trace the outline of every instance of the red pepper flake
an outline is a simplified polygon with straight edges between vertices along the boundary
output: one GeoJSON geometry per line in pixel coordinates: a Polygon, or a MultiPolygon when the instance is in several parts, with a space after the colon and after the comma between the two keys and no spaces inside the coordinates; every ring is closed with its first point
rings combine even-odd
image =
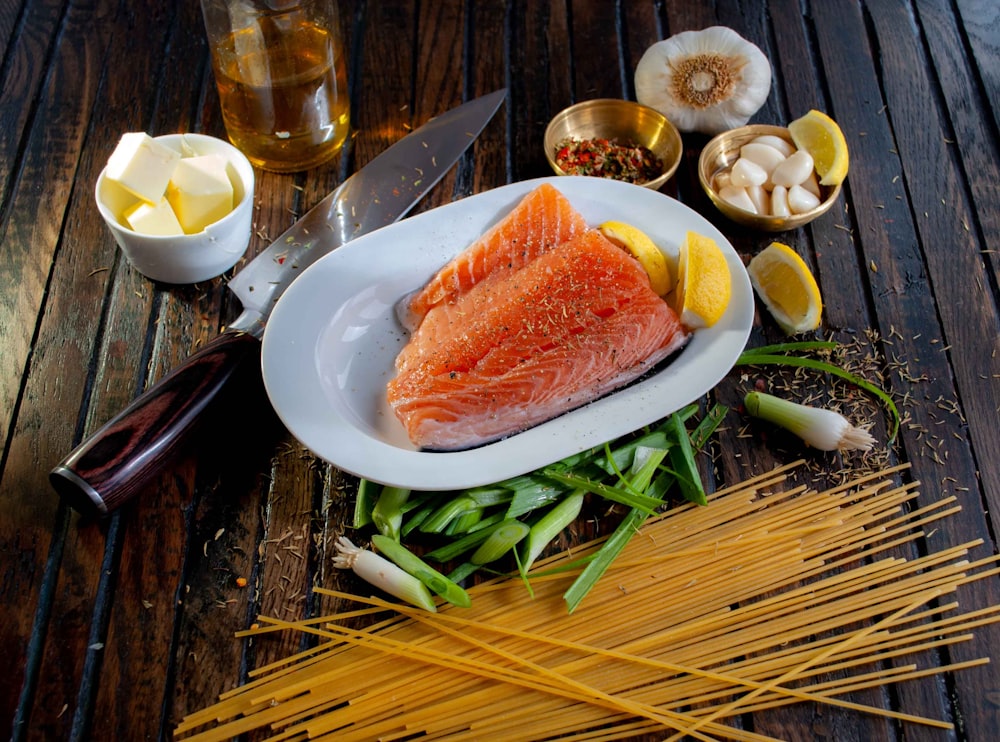
{"type": "Polygon", "coordinates": [[[604,138],[584,139],[571,139],[563,140],[557,144],[555,155],[557,165],[567,174],[593,176],[611,178],[637,184],[641,184],[654,179],[662,173],[663,163],[649,148],[632,142],[620,143],[616,140],[604,138]]]}
{"type": "Polygon", "coordinates": [[[237,577],[236,580],[236,585],[241,588],[247,587],[248,581],[245,577],[237,577]]]}

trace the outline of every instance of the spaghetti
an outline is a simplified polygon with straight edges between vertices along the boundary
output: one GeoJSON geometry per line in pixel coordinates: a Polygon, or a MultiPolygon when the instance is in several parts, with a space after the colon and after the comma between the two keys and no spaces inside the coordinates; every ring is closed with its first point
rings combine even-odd
{"type": "Polygon", "coordinates": [[[800,702],[833,705],[910,723],[950,729],[949,723],[845,700],[848,693],[985,663],[987,659],[918,668],[912,657],[970,639],[972,628],[1000,620],[1000,606],[962,614],[951,597],[961,585],[998,574],[995,556],[972,562],[967,557],[978,541],[905,560],[896,553],[924,536],[921,528],[958,510],[954,497],[916,508],[917,483],[897,485],[892,479],[903,467],[864,476],[823,492],[779,488],[791,467],[784,467],[714,494],[708,507],[682,506],[649,521],[576,612],[568,615],[561,596],[585,557],[599,547],[599,540],[539,562],[531,574],[533,599],[516,580],[496,580],[471,587],[472,608],[441,607],[439,614],[329,590],[319,591],[366,607],[341,614],[292,623],[264,617],[257,633],[284,628],[317,635],[324,640],[318,647],[257,671],[249,684],[223,695],[215,705],[186,717],[174,733],[187,740],[223,740],[251,730],[271,730],[274,739],[510,739],[611,740],[667,730],[676,738],[761,740],[767,737],[726,725],[726,718],[800,702]],[[396,613],[362,630],[347,626],[345,617],[384,615],[386,608],[396,613]]]}

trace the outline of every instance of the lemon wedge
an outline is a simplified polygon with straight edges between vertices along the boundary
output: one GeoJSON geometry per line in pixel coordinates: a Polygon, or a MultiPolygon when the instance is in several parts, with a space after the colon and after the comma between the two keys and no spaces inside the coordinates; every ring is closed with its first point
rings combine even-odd
{"type": "Polygon", "coordinates": [[[677,284],[676,309],[682,324],[690,329],[698,329],[713,326],[723,315],[731,299],[732,277],[725,256],[715,241],[708,237],[689,231],[680,248],[677,284]]]}
{"type": "Polygon", "coordinates": [[[806,151],[813,158],[816,171],[819,175],[821,184],[831,186],[839,185],[847,176],[849,164],[848,144],[838,124],[826,114],[812,109],[807,114],[791,122],[788,126],[789,132],[797,148],[806,151]]]}
{"type": "Polygon", "coordinates": [[[752,259],[748,266],[748,273],[753,286],[771,314],[786,333],[790,335],[818,328],[821,320],[822,304],[821,294],[815,279],[804,260],[790,246],[777,242],[773,242],[752,259]]]}
{"type": "Polygon", "coordinates": [[[639,262],[649,276],[652,289],[658,296],[663,296],[673,289],[674,284],[673,275],[664,255],[646,234],[632,225],[617,221],[609,221],[600,225],[598,229],[607,239],[630,252],[639,262]]]}

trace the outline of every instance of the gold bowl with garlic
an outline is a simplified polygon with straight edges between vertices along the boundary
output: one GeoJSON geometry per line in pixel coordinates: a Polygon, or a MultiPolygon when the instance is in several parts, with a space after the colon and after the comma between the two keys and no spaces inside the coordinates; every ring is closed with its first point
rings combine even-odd
{"type": "Polygon", "coordinates": [[[676,127],[662,114],[642,104],[621,99],[595,99],[578,103],[563,110],[552,119],[545,132],[544,139],[545,154],[550,166],[557,175],[577,174],[561,167],[558,160],[560,145],[568,141],[583,143],[606,140],[628,147],[643,147],[648,149],[660,163],[655,176],[637,184],[657,191],[676,173],[682,154],[682,139],[676,127]]]}
{"type": "Polygon", "coordinates": [[[747,125],[718,134],[702,149],[698,165],[699,181],[712,202],[723,214],[736,223],[766,232],[784,232],[804,226],[830,210],[840,195],[842,185],[828,186],[819,184],[811,159],[805,151],[797,151],[788,128],[772,125],[747,125]]]}

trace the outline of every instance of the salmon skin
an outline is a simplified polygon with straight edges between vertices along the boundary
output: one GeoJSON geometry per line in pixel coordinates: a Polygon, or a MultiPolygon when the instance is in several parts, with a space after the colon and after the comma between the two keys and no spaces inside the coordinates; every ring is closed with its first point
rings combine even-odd
{"type": "Polygon", "coordinates": [[[595,230],[587,230],[539,253],[516,269],[504,267],[478,277],[427,310],[396,361],[397,373],[387,386],[387,399],[414,444],[425,450],[452,451],[475,447],[518,433],[594,400],[642,376],[683,347],[689,337],[671,307],[650,288],[648,276],[635,259],[595,230]]]}
{"type": "Polygon", "coordinates": [[[585,221],[558,189],[546,183],[531,191],[504,218],[440,270],[423,288],[403,301],[397,311],[401,323],[411,332],[417,328],[431,308],[451,302],[484,279],[496,280],[518,270],[538,256],[588,229],[585,221]]]}

